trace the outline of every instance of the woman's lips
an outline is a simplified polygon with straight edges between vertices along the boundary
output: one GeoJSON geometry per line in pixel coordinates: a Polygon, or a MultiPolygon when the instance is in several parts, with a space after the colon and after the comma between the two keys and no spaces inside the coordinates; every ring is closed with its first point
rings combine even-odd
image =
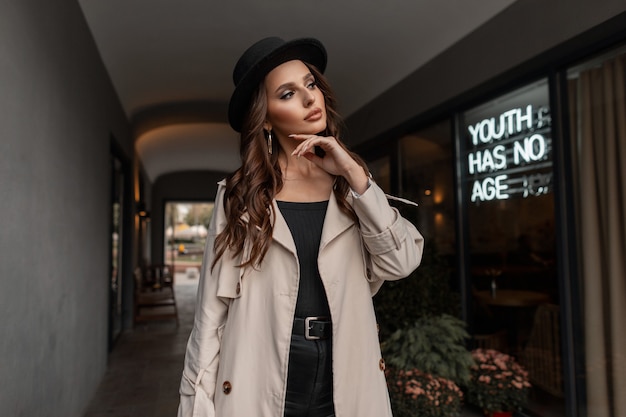
{"type": "Polygon", "coordinates": [[[322,113],[321,109],[317,108],[308,113],[306,117],[305,118],[306,121],[316,121],[321,119],[323,114],[322,113]]]}

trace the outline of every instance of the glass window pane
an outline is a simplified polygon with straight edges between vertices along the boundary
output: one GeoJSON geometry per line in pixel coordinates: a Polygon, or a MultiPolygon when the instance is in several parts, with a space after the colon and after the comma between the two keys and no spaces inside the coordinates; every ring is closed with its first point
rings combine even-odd
{"type": "Polygon", "coordinates": [[[111,237],[110,241],[111,247],[111,253],[110,265],[111,271],[109,291],[109,317],[110,321],[109,330],[109,348],[111,348],[122,331],[122,317],[123,313],[122,296],[122,288],[123,232],[124,178],[124,172],[121,161],[114,156],[111,156],[111,217],[110,221],[111,237]]]}
{"type": "Polygon", "coordinates": [[[390,156],[386,156],[367,163],[369,169],[375,182],[387,193],[391,192],[390,165],[390,156]]]}
{"type": "Polygon", "coordinates": [[[559,324],[559,293],[556,267],[555,222],[552,159],[552,137],[548,82],[544,79],[467,111],[462,115],[463,180],[461,185],[466,192],[470,270],[469,287],[472,291],[472,324],[475,346],[493,348],[511,354],[528,369],[533,387],[529,409],[541,416],[564,414],[561,360],[561,336],[559,324]]]}
{"type": "MultiPolygon", "coordinates": [[[[401,196],[419,203],[419,208],[414,211],[417,217],[415,224],[424,236],[429,245],[433,244],[440,255],[449,257],[453,259],[456,252],[456,242],[454,208],[454,195],[453,172],[454,168],[451,124],[448,119],[401,138],[400,143],[401,165],[401,196]]],[[[449,265],[455,265],[452,260],[449,265]]]]}

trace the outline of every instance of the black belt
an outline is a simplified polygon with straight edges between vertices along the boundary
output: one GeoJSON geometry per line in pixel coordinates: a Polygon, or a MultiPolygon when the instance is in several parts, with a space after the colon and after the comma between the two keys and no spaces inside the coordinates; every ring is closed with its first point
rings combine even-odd
{"type": "Polygon", "coordinates": [[[316,317],[313,316],[305,318],[294,318],[293,327],[293,334],[304,336],[308,340],[316,340],[327,339],[332,336],[332,323],[328,317],[316,317]]]}

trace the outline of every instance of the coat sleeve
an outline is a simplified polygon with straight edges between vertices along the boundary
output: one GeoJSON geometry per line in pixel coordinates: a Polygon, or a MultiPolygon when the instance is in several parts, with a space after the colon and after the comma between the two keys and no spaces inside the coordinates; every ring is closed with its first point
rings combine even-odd
{"type": "Polygon", "coordinates": [[[220,282],[219,278],[224,267],[222,258],[211,271],[211,265],[214,258],[213,245],[220,226],[224,220],[223,207],[223,187],[221,187],[216,198],[214,211],[209,228],[198,292],[194,324],[188,341],[180,387],[180,401],[178,411],[178,417],[215,417],[214,398],[219,360],[221,336],[225,325],[228,309],[229,301],[227,297],[218,296],[220,282]]]}
{"type": "Polygon", "coordinates": [[[425,240],[413,224],[401,216],[397,209],[390,206],[384,193],[376,183],[372,182],[370,187],[358,198],[352,199],[352,205],[359,219],[362,238],[368,270],[368,276],[373,294],[377,291],[385,280],[396,280],[406,277],[420,265],[425,240]]]}

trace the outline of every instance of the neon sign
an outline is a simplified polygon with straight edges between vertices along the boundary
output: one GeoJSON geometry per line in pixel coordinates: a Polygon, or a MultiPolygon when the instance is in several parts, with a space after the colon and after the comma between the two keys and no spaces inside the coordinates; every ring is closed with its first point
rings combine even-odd
{"type": "Polygon", "coordinates": [[[531,104],[525,107],[510,109],[496,117],[487,118],[466,127],[469,134],[470,147],[466,161],[471,183],[470,200],[475,203],[496,200],[505,200],[515,196],[527,197],[545,194],[551,191],[552,184],[551,139],[551,119],[548,107],[542,106],[535,109],[531,104]]]}

